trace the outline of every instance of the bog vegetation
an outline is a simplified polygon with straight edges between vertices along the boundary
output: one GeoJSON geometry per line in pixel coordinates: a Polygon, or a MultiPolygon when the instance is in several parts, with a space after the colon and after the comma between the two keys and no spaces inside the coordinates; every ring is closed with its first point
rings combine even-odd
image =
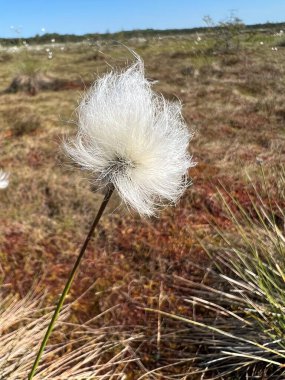
{"type": "Polygon", "coordinates": [[[72,170],[59,148],[62,138],[75,133],[77,100],[96,77],[114,67],[123,67],[134,58],[121,43],[136,51],[144,60],[147,77],[154,82],[154,89],[169,99],[182,99],[184,118],[195,131],[190,151],[198,165],[189,172],[193,183],[177,207],[166,209],[151,222],[132,214],[114,197],[88,250],[58,327],[48,347],[38,378],[71,379],[283,379],[285,351],[284,332],[285,282],[284,192],[285,124],[284,70],[285,47],[282,25],[263,25],[249,28],[236,19],[234,23],[194,31],[142,32],[123,33],[115,36],[83,36],[75,40],[56,35],[46,35],[29,40],[1,41],[0,58],[0,168],[9,173],[9,186],[0,192],[0,278],[1,282],[0,347],[5,347],[3,360],[0,354],[0,379],[25,379],[48,319],[77,254],[78,248],[102,198],[99,192],[92,192],[82,173],[72,170]],[[33,287],[37,295],[46,290],[45,299],[29,293],[33,287]]]}

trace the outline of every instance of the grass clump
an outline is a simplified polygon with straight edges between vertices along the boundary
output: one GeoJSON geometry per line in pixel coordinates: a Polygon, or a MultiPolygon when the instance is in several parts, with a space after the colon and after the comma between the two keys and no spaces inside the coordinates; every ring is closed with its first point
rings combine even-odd
{"type": "MultiPolygon", "coordinates": [[[[90,321],[82,325],[67,322],[71,304],[63,310],[59,319],[59,324],[54,341],[44,352],[42,364],[33,379],[38,380],[48,379],[59,380],[70,379],[74,380],[85,379],[122,379],[127,371],[128,364],[135,361],[135,357],[129,348],[129,343],[136,337],[119,339],[107,329],[94,329],[90,321]]],[[[44,334],[53,310],[42,306],[46,298],[32,291],[22,299],[12,296],[5,296],[4,286],[0,291],[0,378],[7,380],[26,380],[33,362],[37,348],[44,334]]]]}
{"type": "Polygon", "coordinates": [[[183,302],[191,305],[192,317],[175,315],[174,318],[191,326],[189,341],[198,348],[194,362],[201,368],[194,372],[203,374],[203,379],[243,379],[247,378],[284,379],[285,349],[284,329],[285,325],[285,264],[284,203],[285,167],[280,167],[275,172],[266,175],[263,171],[261,183],[252,183],[252,192],[247,194],[249,201],[244,205],[224,189],[219,193],[224,205],[224,211],[228,219],[230,228],[221,230],[217,228],[217,235],[215,244],[200,242],[213,260],[213,267],[208,270],[206,275],[201,283],[194,283],[182,277],[178,278],[180,285],[188,288],[188,295],[183,302]]]}

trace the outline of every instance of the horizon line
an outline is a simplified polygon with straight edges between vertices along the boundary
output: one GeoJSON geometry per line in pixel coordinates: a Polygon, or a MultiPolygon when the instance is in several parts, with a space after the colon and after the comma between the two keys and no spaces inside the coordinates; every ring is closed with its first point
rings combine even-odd
{"type": "MultiPolygon", "coordinates": [[[[92,35],[101,35],[103,36],[114,35],[122,33],[149,32],[147,31],[156,32],[171,32],[176,31],[174,32],[184,31],[188,32],[192,31],[203,30],[215,29],[216,28],[221,27],[221,25],[214,25],[212,26],[199,26],[188,28],[169,28],[165,29],[147,28],[142,29],[138,28],[126,30],[119,30],[115,32],[89,32],[81,34],[66,33],[52,32],[41,34],[37,34],[27,37],[22,36],[8,37],[1,37],[0,35],[0,40],[17,40],[25,38],[26,39],[42,38],[52,36],[69,36],[82,37],[92,35]]],[[[257,27],[268,26],[281,25],[285,24],[285,21],[275,22],[268,21],[264,23],[265,22],[249,24],[244,24],[241,19],[241,24],[245,27],[257,27]]]]}

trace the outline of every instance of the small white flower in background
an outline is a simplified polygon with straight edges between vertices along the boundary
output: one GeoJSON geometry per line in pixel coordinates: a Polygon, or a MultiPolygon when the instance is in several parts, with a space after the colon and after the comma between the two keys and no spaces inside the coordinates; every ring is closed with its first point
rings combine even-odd
{"type": "Polygon", "coordinates": [[[55,43],[55,39],[51,39],[51,43],[55,43]]]}
{"type": "Polygon", "coordinates": [[[256,157],[256,160],[257,164],[261,165],[264,161],[261,157],[256,157]]]}
{"type": "Polygon", "coordinates": [[[19,47],[18,46],[14,46],[9,50],[13,53],[16,53],[19,49],[19,47]]]}
{"type": "Polygon", "coordinates": [[[191,135],[181,114],[181,103],[167,101],[164,97],[153,92],[151,88],[151,83],[145,78],[143,62],[137,57],[138,61],[123,72],[112,72],[98,79],[81,102],[78,109],[79,129],[76,138],[64,144],[67,154],[82,168],[90,172],[94,185],[107,186],[112,183],[124,202],[142,215],[153,215],[158,207],[167,202],[175,203],[183,193],[187,185],[187,173],[189,168],[195,165],[187,150],[191,135]]]}
{"type": "Polygon", "coordinates": [[[264,42],[262,41],[260,41],[260,45],[264,45],[264,42]]]}
{"type": "Polygon", "coordinates": [[[278,48],[276,47],[272,47],[272,51],[278,51],[278,48]]]}
{"type": "Polygon", "coordinates": [[[50,48],[47,48],[45,49],[47,53],[48,52],[50,51],[50,48]]]}
{"type": "Polygon", "coordinates": [[[63,46],[59,48],[61,49],[60,50],[62,51],[66,48],[63,46]]]}
{"type": "Polygon", "coordinates": [[[8,187],[9,183],[9,175],[2,170],[0,170],[0,189],[4,189],[8,187]]]}

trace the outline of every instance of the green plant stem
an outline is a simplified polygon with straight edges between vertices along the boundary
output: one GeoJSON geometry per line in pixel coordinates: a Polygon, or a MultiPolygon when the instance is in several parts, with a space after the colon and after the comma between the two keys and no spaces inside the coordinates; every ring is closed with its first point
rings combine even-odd
{"type": "Polygon", "coordinates": [[[36,371],[40,361],[42,355],[52,331],[59,314],[63,305],[65,299],[74,279],[76,271],[84,254],[90,240],[95,229],[98,224],[103,213],[109,201],[114,190],[114,186],[110,186],[107,191],[101,205],[82,246],[79,254],[72,270],[71,271],[63,291],[61,295],[53,315],[46,332],[35,360],[31,371],[29,375],[28,380],[32,379],[36,371]]]}

